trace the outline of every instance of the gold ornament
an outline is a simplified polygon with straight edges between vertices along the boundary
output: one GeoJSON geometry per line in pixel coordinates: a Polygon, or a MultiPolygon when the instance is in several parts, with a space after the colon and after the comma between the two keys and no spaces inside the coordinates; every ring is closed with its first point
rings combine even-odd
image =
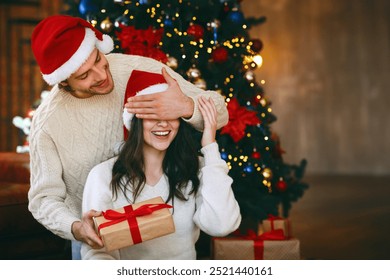
{"type": "Polygon", "coordinates": [[[243,64],[246,66],[243,68],[248,69],[248,68],[254,70],[262,65],[262,57],[259,55],[254,56],[248,55],[247,55],[243,57],[243,64]]]}
{"type": "Polygon", "coordinates": [[[178,65],[178,62],[176,58],[174,57],[168,57],[168,60],[166,64],[172,69],[175,69],[173,70],[177,69],[178,65]]]}
{"type": "Polygon", "coordinates": [[[243,57],[243,64],[247,65],[253,62],[253,56],[249,55],[247,55],[243,57]]]}
{"type": "Polygon", "coordinates": [[[244,75],[245,79],[249,81],[253,81],[254,79],[254,72],[252,71],[246,71],[246,73],[244,75]]]}
{"type": "Polygon", "coordinates": [[[198,78],[200,79],[198,79],[194,82],[195,86],[196,86],[201,89],[206,90],[207,87],[206,82],[204,79],[198,78]]]}
{"type": "Polygon", "coordinates": [[[253,58],[253,60],[256,64],[259,69],[262,65],[263,61],[263,59],[261,55],[255,55],[253,58]]]}
{"type": "Polygon", "coordinates": [[[269,168],[264,168],[262,173],[264,178],[268,180],[272,179],[273,175],[273,173],[271,169],[269,168]]]}
{"type": "Polygon", "coordinates": [[[100,25],[101,28],[104,33],[110,33],[113,29],[114,25],[110,20],[108,16],[107,18],[102,21],[100,25]]]}
{"type": "Polygon", "coordinates": [[[191,79],[195,80],[199,78],[200,78],[201,74],[199,70],[200,69],[194,68],[196,67],[191,67],[187,72],[187,76],[191,79]]]}

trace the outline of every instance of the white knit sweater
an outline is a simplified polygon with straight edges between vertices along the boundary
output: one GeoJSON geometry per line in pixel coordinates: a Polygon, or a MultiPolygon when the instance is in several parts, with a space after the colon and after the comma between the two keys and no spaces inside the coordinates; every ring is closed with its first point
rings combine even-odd
{"type": "MultiPolygon", "coordinates": [[[[49,95],[38,108],[33,117],[30,136],[31,186],[28,196],[29,200],[29,210],[38,221],[55,234],[67,239],[74,240],[71,230],[72,223],[80,220],[83,190],[86,179],[92,167],[112,157],[115,145],[123,139],[122,109],[124,104],[124,96],[127,82],[132,70],[136,69],[146,71],[161,73],[161,68],[166,66],[149,58],[119,54],[111,54],[107,56],[114,82],[114,91],[107,95],[101,95],[83,99],[79,99],[64,91],[54,86],[49,95]]],[[[195,100],[200,94],[212,97],[218,111],[218,127],[225,125],[229,119],[224,100],[218,93],[210,91],[203,91],[188,82],[175,72],[168,68],[168,72],[177,80],[183,92],[195,100]]],[[[196,106],[192,118],[188,120],[195,128],[201,130],[203,126],[202,116],[196,106]]]]}
{"type": "MultiPolygon", "coordinates": [[[[187,194],[191,191],[191,183],[187,186],[185,193],[188,200],[183,202],[175,197],[173,216],[175,227],[174,233],[118,250],[107,252],[103,249],[95,250],[86,244],[82,244],[81,254],[83,259],[131,259],[135,260],[150,259],[196,259],[195,243],[199,237],[200,229],[212,236],[224,236],[237,229],[241,221],[240,210],[231,188],[232,179],[228,175],[228,168],[226,162],[221,159],[217,143],[212,143],[202,148],[201,152],[204,156],[204,161],[201,161],[200,186],[196,196],[187,194]]],[[[118,199],[113,201],[110,185],[113,165],[117,158],[113,158],[93,168],[87,180],[84,192],[83,207],[83,212],[93,209],[97,211],[120,208],[129,204],[122,192],[118,192],[118,199]]],[[[159,182],[154,186],[145,185],[136,202],[140,202],[160,195],[164,201],[168,198],[169,186],[167,177],[163,175],[159,182]]],[[[132,194],[127,193],[132,201],[132,194]]],[[[172,201],[167,202],[172,205],[172,201]]]]}

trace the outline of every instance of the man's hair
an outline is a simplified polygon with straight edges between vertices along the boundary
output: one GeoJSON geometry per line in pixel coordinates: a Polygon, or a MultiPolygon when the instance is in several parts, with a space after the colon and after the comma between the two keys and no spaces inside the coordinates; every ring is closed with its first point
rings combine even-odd
{"type": "MultiPolygon", "coordinates": [[[[163,162],[163,173],[168,177],[169,185],[169,194],[166,202],[175,197],[181,200],[186,200],[188,199],[183,191],[190,181],[192,184],[192,188],[188,195],[196,194],[200,185],[200,181],[198,176],[199,170],[199,154],[200,142],[195,140],[198,132],[190,125],[180,119],[180,126],[177,134],[167,150],[163,162]]],[[[143,120],[134,117],[131,122],[128,138],[124,144],[116,161],[113,165],[111,187],[114,199],[118,197],[118,192],[122,192],[126,198],[130,203],[134,203],[136,199],[142,191],[146,182],[144,170],[144,166],[143,147],[144,143],[143,132],[143,120]],[[132,202],[128,194],[132,194],[133,201],[132,202]]]]}

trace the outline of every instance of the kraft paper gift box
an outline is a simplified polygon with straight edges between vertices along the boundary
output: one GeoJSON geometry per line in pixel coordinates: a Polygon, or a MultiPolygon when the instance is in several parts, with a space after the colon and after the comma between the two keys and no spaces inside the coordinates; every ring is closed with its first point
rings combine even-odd
{"type": "Polygon", "coordinates": [[[282,240],[264,240],[260,237],[251,237],[245,236],[243,237],[216,237],[212,238],[212,247],[213,259],[218,260],[300,260],[300,244],[299,240],[294,238],[282,240]]]}
{"type": "Polygon", "coordinates": [[[262,221],[261,228],[258,232],[267,232],[279,229],[283,230],[284,234],[285,235],[287,239],[291,237],[292,237],[291,225],[289,220],[287,219],[271,215],[269,215],[268,218],[262,221]]]}
{"type": "Polygon", "coordinates": [[[162,236],[175,232],[175,228],[171,212],[168,209],[173,207],[164,203],[161,197],[157,197],[145,201],[125,206],[119,209],[103,211],[103,215],[98,217],[94,217],[95,227],[105,246],[106,251],[109,251],[126,247],[162,236]]]}

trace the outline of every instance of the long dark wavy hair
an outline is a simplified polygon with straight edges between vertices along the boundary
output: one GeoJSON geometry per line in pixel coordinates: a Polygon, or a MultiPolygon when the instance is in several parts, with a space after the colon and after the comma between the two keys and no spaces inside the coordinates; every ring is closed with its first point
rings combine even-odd
{"type": "MultiPolygon", "coordinates": [[[[167,176],[169,183],[169,194],[166,202],[175,197],[181,200],[187,200],[183,191],[190,181],[192,184],[192,188],[189,194],[195,194],[198,190],[200,182],[198,175],[199,169],[199,165],[198,152],[201,144],[196,140],[199,135],[195,129],[181,119],[180,120],[180,126],[177,134],[167,150],[163,162],[163,173],[167,176]]],[[[133,203],[142,191],[146,182],[144,170],[144,164],[143,147],[144,143],[143,132],[143,120],[134,117],[131,123],[128,138],[124,144],[112,169],[112,175],[111,188],[114,199],[118,198],[118,193],[121,191],[129,202],[133,203]],[[133,193],[133,201],[129,198],[128,193],[133,193]]]]}

